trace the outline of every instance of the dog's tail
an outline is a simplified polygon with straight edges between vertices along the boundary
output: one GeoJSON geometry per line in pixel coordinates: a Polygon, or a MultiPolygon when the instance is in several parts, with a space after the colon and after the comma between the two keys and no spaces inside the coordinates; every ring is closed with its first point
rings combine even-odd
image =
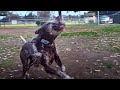
{"type": "Polygon", "coordinates": [[[25,44],[27,42],[20,34],[20,38],[24,41],[25,44]]]}

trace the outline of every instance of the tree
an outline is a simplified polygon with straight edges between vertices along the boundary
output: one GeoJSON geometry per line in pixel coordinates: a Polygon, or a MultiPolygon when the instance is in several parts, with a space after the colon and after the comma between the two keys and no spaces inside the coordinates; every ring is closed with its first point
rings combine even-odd
{"type": "Polygon", "coordinates": [[[13,20],[14,19],[15,20],[20,18],[21,17],[17,14],[12,14],[8,17],[13,20]]]}
{"type": "MultiPolygon", "coordinates": [[[[0,11],[0,16],[7,16],[9,12],[10,11],[0,11]]],[[[4,20],[0,20],[0,25],[1,27],[1,22],[3,22],[5,27],[5,21],[7,20],[2,19],[4,20]]]]}
{"type": "Polygon", "coordinates": [[[34,19],[35,17],[35,16],[31,11],[29,14],[24,16],[23,18],[28,19],[34,19]]]}
{"type": "Polygon", "coordinates": [[[38,11],[37,13],[38,17],[49,18],[50,16],[50,11],[38,11]]]}
{"type": "Polygon", "coordinates": [[[7,16],[9,12],[10,11],[0,11],[0,16],[7,16]]]}

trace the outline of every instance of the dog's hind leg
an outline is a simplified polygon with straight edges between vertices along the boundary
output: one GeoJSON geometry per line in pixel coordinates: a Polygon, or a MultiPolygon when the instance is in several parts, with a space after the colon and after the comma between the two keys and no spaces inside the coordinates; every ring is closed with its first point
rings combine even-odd
{"type": "Polygon", "coordinates": [[[26,78],[27,80],[28,76],[27,72],[33,64],[33,60],[30,58],[28,58],[25,63],[24,65],[23,63],[23,75],[22,75],[25,80],[26,78]],[[27,61],[31,60],[30,61],[30,62],[27,61]]]}
{"type": "Polygon", "coordinates": [[[23,64],[23,71],[22,76],[25,80],[27,78],[27,74],[26,73],[28,69],[28,59],[23,61],[25,61],[23,64]]]}

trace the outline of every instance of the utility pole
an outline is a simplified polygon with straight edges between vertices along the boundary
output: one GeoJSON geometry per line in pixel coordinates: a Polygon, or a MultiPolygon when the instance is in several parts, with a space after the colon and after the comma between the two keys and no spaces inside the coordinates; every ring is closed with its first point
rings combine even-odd
{"type": "Polygon", "coordinates": [[[99,10],[98,12],[98,26],[99,24],[99,10]]]}
{"type": "Polygon", "coordinates": [[[62,12],[60,11],[58,11],[59,16],[62,18],[62,12]]]}

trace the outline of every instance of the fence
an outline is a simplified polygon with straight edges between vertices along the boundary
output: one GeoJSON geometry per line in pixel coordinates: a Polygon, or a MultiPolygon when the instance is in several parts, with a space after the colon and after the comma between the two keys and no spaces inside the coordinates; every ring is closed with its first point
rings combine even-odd
{"type": "MultiPolygon", "coordinates": [[[[64,21],[67,23],[82,24],[97,24],[98,22],[98,17],[99,16],[95,15],[90,16],[88,15],[83,17],[79,16],[75,17],[63,16],[64,21]]],[[[100,13],[99,17],[99,23],[102,24],[120,24],[120,13],[118,10],[118,12],[110,14],[105,14],[101,15],[100,13]]],[[[41,23],[46,22],[50,19],[47,18],[40,18],[36,19],[24,19],[10,20],[10,22],[5,22],[5,24],[34,24],[37,22],[35,21],[40,21],[41,23]]],[[[1,24],[4,24],[2,21],[1,24]]]]}

